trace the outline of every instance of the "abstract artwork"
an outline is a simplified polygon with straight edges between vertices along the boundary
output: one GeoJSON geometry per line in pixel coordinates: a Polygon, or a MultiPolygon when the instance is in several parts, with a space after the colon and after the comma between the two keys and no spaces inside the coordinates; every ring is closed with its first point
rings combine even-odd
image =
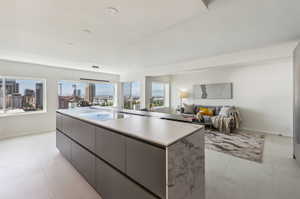
{"type": "Polygon", "coordinates": [[[194,85],[194,98],[197,99],[232,99],[233,97],[233,91],[232,93],[233,88],[232,83],[217,83],[215,84],[206,84],[194,85]]]}

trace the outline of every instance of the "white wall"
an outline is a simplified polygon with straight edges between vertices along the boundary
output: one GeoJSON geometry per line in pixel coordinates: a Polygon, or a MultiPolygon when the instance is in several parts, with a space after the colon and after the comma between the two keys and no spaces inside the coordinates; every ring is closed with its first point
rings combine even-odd
{"type": "Polygon", "coordinates": [[[213,83],[233,82],[233,92],[234,98],[231,100],[194,100],[191,96],[186,102],[190,103],[212,105],[234,105],[239,107],[243,121],[242,128],[264,132],[278,134],[282,134],[288,136],[292,136],[293,124],[293,89],[292,66],[292,62],[286,62],[251,66],[245,67],[241,67],[214,69],[207,70],[207,71],[184,74],[172,75],[172,108],[174,108],[180,104],[179,93],[180,90],[188,90],[191,95],[192,92],[192,88],[194,84],[213,83]]]}
{"type": "Polygon", "coordinates": [[[57,108],[57,81],[60,80],[77,80],[77,81],[81,78],[87,78],[107,80],[118,82],[119,80],[119,75],[114,75],[102,73],[88,72],[77,70],[65,69],[38,65],[32,64],[27,64],[15,62],[3,61],[0,60],[0,76],[13,76],[26,77],[39,78],[46,79],[47,83],[46,82],[47,108],[47,113],[42,113],[16,116],[0,117],[0,139],[4,138],[36,133],[51,131],[55,131],[55,112],[57,108]]]}

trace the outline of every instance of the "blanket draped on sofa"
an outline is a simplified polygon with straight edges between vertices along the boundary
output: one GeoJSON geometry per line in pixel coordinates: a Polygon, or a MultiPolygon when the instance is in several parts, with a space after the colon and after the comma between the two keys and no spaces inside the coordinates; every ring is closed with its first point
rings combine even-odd
{"type": "Polygon", "coordinates": [[[240,126],[241,119],[239,111],[235,108],[230,111],[229,116],[222,115],[214,116],[211,118],[213,126],[219,130],[221,132],[226,134],[230,134],[231,133],[231,129],[238,129],[240,126]]]}

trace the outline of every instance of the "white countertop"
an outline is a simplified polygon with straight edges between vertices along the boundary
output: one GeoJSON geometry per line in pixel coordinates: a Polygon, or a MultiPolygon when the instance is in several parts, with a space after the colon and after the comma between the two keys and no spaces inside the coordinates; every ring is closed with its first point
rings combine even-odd
{"type": "MultiPolygon", "coordinates": [[[[57,112],[77,118],[81,120],[119,132],[145,141],[166,147],[174,143],[182,138],[187,136],[205,127],[198,125],[188,123],[172,121],[160,119],[156,117],[149,117],[134,115],[130,115],[126,118],[109,120],[103,121],[99,120],[95,120],[84,117],[82,114],[100,112],[102,111],[98,109],[93,110],[86,108],[74,108],[76,109],[57,110],[57,112]]],[[[109,111],[115,111],[114,109],[109,111]]],[[[101,110],[106,111],[108,110],[101,110]]]]}

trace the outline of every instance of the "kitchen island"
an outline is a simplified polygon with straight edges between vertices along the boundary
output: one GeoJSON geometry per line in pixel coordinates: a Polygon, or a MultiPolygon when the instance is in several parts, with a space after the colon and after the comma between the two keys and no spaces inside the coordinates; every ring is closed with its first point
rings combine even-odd
{"type": "Polygon", "coordinates": [[[204,126],[190,124],[165,120],[153,117],[129,114],[119,110],[80,108],[74,109],[58,110],[56,116],[57,128],[57,147],[61,153],[78,171],[99,194],[104,199],[203,199],[205,195],[204,154],[204,126]]]}

